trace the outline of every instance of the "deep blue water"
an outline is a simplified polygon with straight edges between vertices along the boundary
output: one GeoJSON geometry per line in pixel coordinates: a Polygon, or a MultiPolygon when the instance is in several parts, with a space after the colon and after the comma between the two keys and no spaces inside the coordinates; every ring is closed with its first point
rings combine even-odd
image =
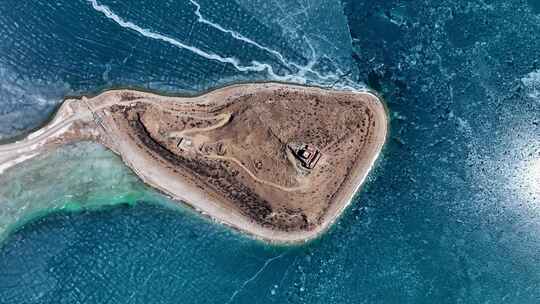
{"type": "Polygon", "coordinates": [[[350,86],[365,83],[383,93],[391,113],[391,136],[376,169],[364,189],[336,226],[320,239],[301,247],[272,247],[246,238],[192,214],[145,203],[83,213],[57,213],[25,225],[6,240],[0,249],[0,303],[378,303],[540,303],[540,5],[537,0],[509,1],[271,1],[199,1],[204,17],[278,52],[284,58],[196,20],[195,6],[188,1],[133,1],[128,4],[117,1],[102,1],[112,12],[148,31],[138,32],[107,17],[85,1],[11,1],[0,8],[0,91],[2,95],[0,132],[11,136],[38,124],[64,94],[94,92],[107,87],[132,86],[179,92],[193,92],[236,81],[285,78],[326,85],[336,82],[350,86]],[[242,66],[210,60],[174,45],[167,37],[225,57],[234,56],[242,66]],[[272,71],[240,71],[255,66],[252,60],[272,66],[272,71]],[[307,64],[317,58],[307,74],[300,74],[298,67],[307,64]]]}

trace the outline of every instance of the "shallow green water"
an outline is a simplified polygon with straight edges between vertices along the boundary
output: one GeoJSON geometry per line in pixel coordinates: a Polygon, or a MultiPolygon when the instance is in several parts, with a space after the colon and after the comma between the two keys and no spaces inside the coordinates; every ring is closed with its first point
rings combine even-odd
{"type": "Polygon", "coordinates": [[[201,20],[192,1],[97,1],[111,10],[87,1],[9,1],[0,8],[0,136],[16,135],[39,123],[65,94],[87,93],[118,86],[134,86],[170,92],[195,92],[236,81],[284,79],[326,85],[370,86],[382,93],[391,111],[391,134],[383,157],[361,193],[333,229],[318,240],[300,247],[272,247],[249,239],[180,208],[171,208],[168,200],[141,185],[114,155],[95,145],[72,146],[23,164],[0,178],[1,228],[4,236],[9,223],[21,223],[33,215],[42,215],[10,234],[0,247],[0,303],[443,303],[540,303],[540,17],[538,0],[441,1],[257,0],[199,0],[201,20]],[[180,46],[183,42],[220,58],[210,59],[180,46]],[[272,70],[249,71],[259,64],[267,64],[272,70]]]}
{"type": "Polygon", "coordinates": [[[13,228],[21,225],[30,219],[43,216],[51,212],[62,210],[75,211],[99,208],[103,206],[123,203],[132,204],[140,200],[159,200],[164,202],[168,200],[154,191],[143,185],[133,173],[125,166],[119,158],[101,145],[87,142],[65,146],[39,156],[9,169],[0,176],[0,206],[0,238],[4,238],[13,228]]]}

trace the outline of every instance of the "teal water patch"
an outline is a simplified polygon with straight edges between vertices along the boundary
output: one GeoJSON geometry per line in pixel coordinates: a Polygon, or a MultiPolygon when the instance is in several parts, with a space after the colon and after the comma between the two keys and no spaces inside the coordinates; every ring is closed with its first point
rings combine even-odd
{"type": "Polygon", "coordinates": [[[540,14],[540,0],[528,0],[528,2],[533,12],[537,14],[540,14]]]}
{"type": "MultiPolygon", "coordinates": [[[[56,212],[45,218],[30,222],[8,238],[0,253],[0,297],[3,303],[65,303],[69,302],[98,303],[108,300],[127,303],[195,303],[236,302],[251,297],[255,287],[263,280],[279,281],[285,273],[275,271],[277,267],[285,269],[295,258],[293,253],[300,249],[288,248],[274,248],[246,239],[227,229],[196,217],[153,204],[137,204],[103,208],[89,212],[56,212]],[[29,269],[33,269],[31,276],[23,274],[29,269]]],[[[266,292],[270,298],[272,292],[269,288],[266,292]]]]}
{"type": "Polygon", "coordinates": [[[43,216],[53,211],[60,210],[77,210],[98,208],[105,205],[113,205],[119,203],[127,203],[132,204],[140,200],[154,200],[167,201],[167,199],[146,187],[140,181],[121,161],[119,157],[100,145],[87,142],[64,146],[17,165],[7,170],[0,177],[0,219],[0,238],[4,237],[12,229],[32,218],[43,216]]]}

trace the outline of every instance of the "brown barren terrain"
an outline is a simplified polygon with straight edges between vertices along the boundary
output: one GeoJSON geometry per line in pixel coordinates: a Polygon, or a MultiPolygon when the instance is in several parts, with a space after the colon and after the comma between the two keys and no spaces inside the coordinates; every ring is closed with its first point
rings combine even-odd
{"type": "Polygon", "coordinates": [[[381,150],[387,134],[387,116],[381,101],[372,93],[336,91],[317,88],[273,83],[233,85],[196,97],[167,97],[149,93],[127,90],[108,91],[92,98],[67,99],[51,123],[22,141],[0,147],[0,172],[43,151],[71,141],[93,140],[103,144],[121,156],[124,162],[145,182],[177,200],[182,201],[214,219],[265,240],[276,242],[296,242],[311,239],[327,229],[349,203],[368,173],[381,150]]]}

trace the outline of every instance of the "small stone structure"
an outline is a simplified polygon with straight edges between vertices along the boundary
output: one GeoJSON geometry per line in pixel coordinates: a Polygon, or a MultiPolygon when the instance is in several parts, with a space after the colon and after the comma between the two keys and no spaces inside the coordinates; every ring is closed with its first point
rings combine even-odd
{"type": "Polygon", "coordinates": [[[294,154],[296,157],[301,163],[304,168],[309,169],[313,169],[317,164],[321,156],[321,155],[320,151],[313,146],[306,144],[302,144],[304,145],[300,145],[297,149],[293,149],[294,154]]]}

